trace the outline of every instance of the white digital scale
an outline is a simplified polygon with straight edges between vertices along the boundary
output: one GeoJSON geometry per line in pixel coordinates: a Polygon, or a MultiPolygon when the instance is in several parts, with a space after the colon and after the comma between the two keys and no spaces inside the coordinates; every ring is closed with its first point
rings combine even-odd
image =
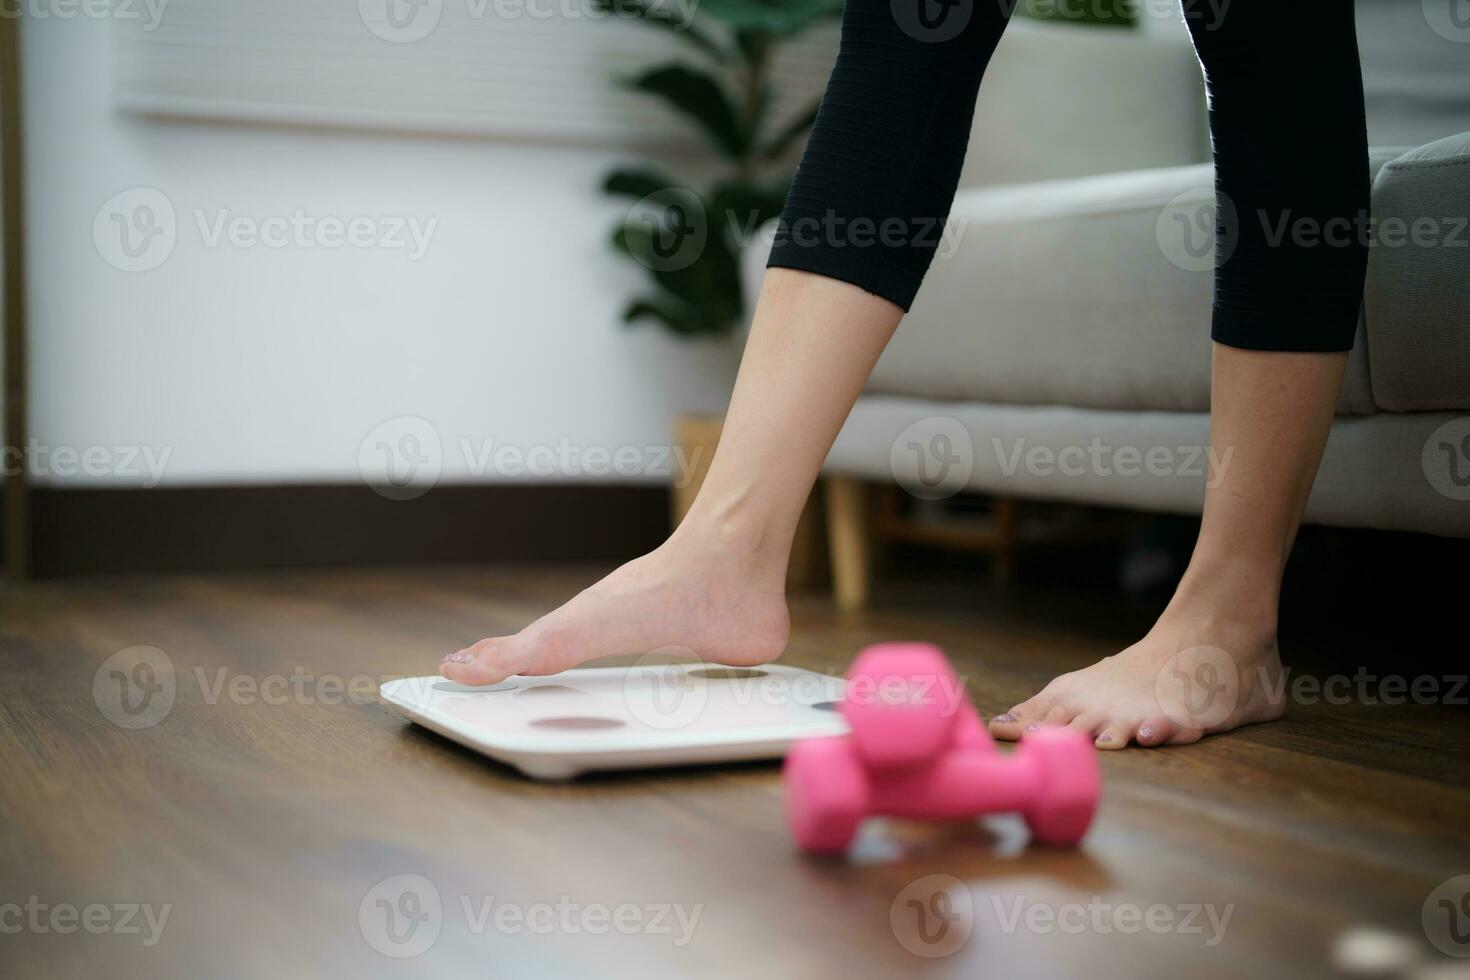
{"type": "Polygon", "coordinates": [[[777,758],[798,738],[844,735],[849,727],[835,708],[845,689],[842,678],[777,664],[745,669],[694,662],[577,669],[545,677],[515,676],[500,684],[471,688],[437,676],[398,679],[381,685],[381,696],[412,721],[540,780],[565,780],[585,772],[777,758]]]}

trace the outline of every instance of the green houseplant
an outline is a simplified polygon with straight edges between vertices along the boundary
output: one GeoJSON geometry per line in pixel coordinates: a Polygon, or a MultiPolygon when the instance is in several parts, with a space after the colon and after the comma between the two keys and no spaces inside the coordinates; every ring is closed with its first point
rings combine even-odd
{"type": "MultiPolygon", "coordinates": [[[[770,76],[771,57],[779,44],[840,13],[843,0],[699,0],[696,13],[687,21],[660,0],[593,0],[600,11],[627,16],[679,38],[697,63],[678,60],[652,67],[622,82],[633,90],[659,100],[693,124],[724,165],[725,174],[698,191],[653,164],[616,169],[604,179],[604,192],[636,202],[631,213],[613,230],[613,246],[648,269],[653,289],[630,302],[623,311],[624,322],[654,321],[683,336],[723,335],[742,322],[745,314],[740,274],[740,251],[758,226],[779,214],[792,176],[788,151],[805,136],[815,118],[818,100],[779,126],[769,117],[774,94],[770,76]]],[[[1018,13],[1040,19],[1132,26],[1133,0],[995,0],[1015,5],[1018,13]]]]}
{"type": "Polygon", "coordinates": [[[739,271],[739,252],[749,233],[780,212],[792,175],[787,152],[805,136],[816,114],[817,102],[779,126],[770,117],[774,94],[769,71],[776,46],[841,11],[841,0],[700,0],[694,18],[686,23],[663,6],[643,0],[595,0],[602,10],[636,15],[641,22],[679,37],[698,62],[675,61],[653,67],[623,82],[632,89],[658,99],[692,123],[723,164],[724,174],[699,191],[652,164],[614,170],[603,182],[604,192],[639,202],[633,214],[614,229],[613,245],[648,268],[654,290],[629,302],[622,315],[626,322],[654,321],[683,336],[726,334],[744,319],[744,306],[739,271]]]}

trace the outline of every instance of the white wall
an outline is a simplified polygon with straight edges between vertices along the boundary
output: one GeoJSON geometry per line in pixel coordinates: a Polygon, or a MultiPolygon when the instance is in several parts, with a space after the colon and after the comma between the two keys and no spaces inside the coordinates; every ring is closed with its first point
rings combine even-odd
{"type": "Polygon", "coordinates": [[[734,372],[733,343],[684,343],[649,327],[630,330],[619,322],[619,309],[646,281],[640,270],[611,256],[605,239],[621,208],[596,190],[615,156],[604,150],[151,120],[118,113],[110,106],[110,26],[106,21],[52,18],[22,25],[28,138],[32,434],[44,449],[105,447],[113,464],[107,474],[59,473],[54,462],[32,463],[37,483],[60,485],[152,482],[114,450],[137,446],[167,454],[165,485],[357,481],[363,438],[386,419],[408,414],[429,420],[443,439],[445,481],[502,480],[494,471],[475,474],[459,450],[460,440],[516,445],[641,446],[664,444],[675,412],[721,410],[734,372]],[[195,215],[290,216],[298,208],[314,218],[372,215],[438,221],[421,260],[394,249],[208,246],[195,215]],[[105,260],[93,237],[93,218],[113,194],[138,186],[161,190],[177,214],[177,243],[165,262],[149,272],[122,272],[105,260]]]}

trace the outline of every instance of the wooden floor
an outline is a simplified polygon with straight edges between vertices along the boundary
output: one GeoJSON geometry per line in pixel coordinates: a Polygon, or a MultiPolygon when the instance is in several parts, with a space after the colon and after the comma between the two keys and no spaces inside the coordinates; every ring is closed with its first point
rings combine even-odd
{"type": "MultiPolygon", "coordinates": [[[[343,698],[330,674],[362,689],[394,676],[433,672],[439,655],[483,634],[517,628],[599,574],[597,569],[519,567],[88,579],[42,582],[0,595],[0,976],[217,977],[479,976],[484,977],[1301,977],[1328,973],[1335,940],[1368,925],[1406,935],[1430,958],[1420,910],[1437,884],[1470,870],[1470,714],[1445,706],[1293,705],[1286,721],[1183,748],[1105,754],[1103,808],[1085,847],[1073,852],[1031,849],[1017,824],[869,826],[849,861],[814,861],[795,854],[783,825],[777,768],[759,764],[592,778],[566,785],[538,785],[414,726],[376,700],[343,698]],[[105,719],[94,700],[93,678],[104,659],[138,644],[165,650],[177,681],[174,706],[155,726],[128,730],[105,719]],[[395,875],[422,875],[442,898],[439,938],[420,957],[393,960],[375,951],[358,915],[381,916],[374,887],[395,875]],[[957,877],[972,896],[973,934],[953,955],[926,959],[905,888],[931,874],[957,877]],[[141,913],[142,934],[59,932],[45,916],[14,933],[4,902],[48,907],[102,904],[116,925],[128,903],[170,913],[155,944],[141,913]],[[553,931],[495,927],[494,907],[516,906],[553,931]],[[283,699],[252,692],[271,675],[310,679],[283,699]],[[630,903],[628,936],[594,918],[630,903]],[[657,922],[659,905],[699,917],[686,937],[674,912],[657,922]]],[[[840,668],[864,643],[924,637],[947,647],[987,714],[1006,708],[1055,673],[1098,659],[1145,625],[1150,610],[1064,592],[953,590],[914,581],[879,593],[874,611],[842,617],[820,598],[798,600],[788,663],[840,668]]],[[[1336,650],[1336,668],[1351,673],[1352,653],[1336,650]]]]}

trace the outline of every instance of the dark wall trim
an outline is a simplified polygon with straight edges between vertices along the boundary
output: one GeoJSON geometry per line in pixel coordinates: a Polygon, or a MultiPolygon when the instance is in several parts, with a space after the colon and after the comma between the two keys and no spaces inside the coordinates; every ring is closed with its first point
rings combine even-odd
{"type": "Polygon", "coordinates": [[[37,575],[147,571],[209,571],[301,566],[527,560],[626,560],[656,547],[669,532],[669,491],[658,487],[497,485],[474,487],[438,487],[411,501],[389,501],[365,486],[309,486],[155,489],[32,489],[33,563],[37,575]]]}

